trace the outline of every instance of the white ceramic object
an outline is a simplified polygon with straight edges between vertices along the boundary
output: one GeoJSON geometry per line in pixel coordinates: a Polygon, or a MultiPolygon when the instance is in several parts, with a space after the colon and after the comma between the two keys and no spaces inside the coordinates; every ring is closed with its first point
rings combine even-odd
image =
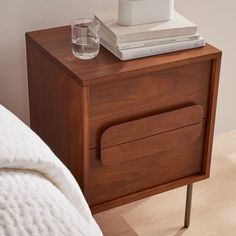
{"type": "Polygon", "coordinates": [[[118,19],[118,23],[122,25],[134,25],[150,23],[154,22],[171,20],[173,18],[174,10],[174,0],[119,0],[118,19]]]}

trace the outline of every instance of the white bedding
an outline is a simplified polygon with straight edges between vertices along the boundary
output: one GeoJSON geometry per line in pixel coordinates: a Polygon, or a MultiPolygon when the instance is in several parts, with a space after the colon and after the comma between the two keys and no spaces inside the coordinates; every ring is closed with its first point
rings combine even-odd
{"type": "Polygon", "coordinates": [[[67,168],[62,163],[52,152],[49,148],[35,133],[16,117],[6,109],[0,105],[0,236],[27,236],[25,235],[57,236],[63,235],[70,236],[101,236],[102,234],[91,214],[87,204],[77,183],[67,168]]]}

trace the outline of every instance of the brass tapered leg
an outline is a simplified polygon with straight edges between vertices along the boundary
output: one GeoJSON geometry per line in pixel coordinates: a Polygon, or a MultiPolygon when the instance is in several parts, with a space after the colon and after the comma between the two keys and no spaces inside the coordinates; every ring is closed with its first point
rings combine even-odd
{"type": "Polygon", "coordinates": [[[187,186],[186,202],[185,212],[185,216],[184,227],[187,228],[188,228],[190,224],[191,208],[192,202],[192,198],[193,184],[191,184],[187,186]]]}

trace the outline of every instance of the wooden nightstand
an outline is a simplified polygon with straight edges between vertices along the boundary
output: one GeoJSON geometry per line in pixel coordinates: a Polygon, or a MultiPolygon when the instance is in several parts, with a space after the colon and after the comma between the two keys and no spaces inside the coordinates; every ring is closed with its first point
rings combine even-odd
{"type": "Polygon", "coordinates": [[[186,216],[185,226],[188,226],[189,213],[191,201],[192,183],[209,177],[213,134],[221,56],[221,52],[208,44],[203,48],[172,53],[124,62],[120,61],[102,47],[100,53],[95,59],[84,61],[75,58],[71,53],[70,32],[69,26],[26,33],[28,65],[30,106],[31,126],[52,149],[71,171],[80,185],[93,212],[98,212],[188,184],[186,216]]]}

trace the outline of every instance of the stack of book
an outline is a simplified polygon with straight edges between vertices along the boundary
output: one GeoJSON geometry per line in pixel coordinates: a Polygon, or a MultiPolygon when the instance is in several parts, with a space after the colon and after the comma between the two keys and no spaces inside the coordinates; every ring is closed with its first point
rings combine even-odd
{"type": "Polygon", "coordinates": [[[149,56],[171,52],[200,47],[205,46],[205,40],[198,34],[196,25],[177,12],[175,12],[173,19],[169,21],[159,22],[147,24],[131,26],[122,26],[117,23],[117,14],[110,12],[102,12],[100,13],[95,13],[95,18],[99,21],[101,26],[100,29],[101,44],[121,60],[127,60],[149,56]]]}

